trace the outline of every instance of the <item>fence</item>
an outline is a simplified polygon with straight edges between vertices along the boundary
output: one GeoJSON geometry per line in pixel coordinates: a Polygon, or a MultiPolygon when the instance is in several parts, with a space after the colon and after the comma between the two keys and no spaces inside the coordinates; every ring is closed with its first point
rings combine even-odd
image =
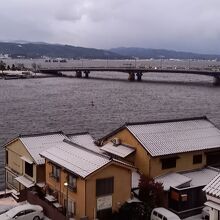
{"type": "Polygon", "coordinates": [[[30,191],[26,191],[21,193],[23,199],[24,198],[26,197],[27,201],[32,204],[36,204],[42,206],[44,211],[45,215],[53,220],[64,220],[66,219],[64,215],[62,213],[52,206],[52,203],[49,203],[38,196],[35,192],[30,191]]]}

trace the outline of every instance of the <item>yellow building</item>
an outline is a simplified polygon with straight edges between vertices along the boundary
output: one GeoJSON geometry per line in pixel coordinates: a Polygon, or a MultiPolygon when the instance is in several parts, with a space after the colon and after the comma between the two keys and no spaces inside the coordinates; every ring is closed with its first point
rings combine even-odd
{"type": "Polygon", "coordinates": [[[65,210],[68,217],[74,217],[74,219],[94,219],[98,217],[105,220],[105,216],[112,212],[117,210],[122,204],[130,198],[131,188],[131,184],[132,167],[124,163],[89,149],[73,143],[65,139],[62,144],[59,144],[41,153],[41,156],[46,159],[46,178],[47,194],[45,198],[51,201],[58,201],[53,203],[54,206],[65,210]]]}
{"type": "Polygon", "coordinates": [[[139,123],[128,123],[97,141],[97,142],[101,147],[101,149],[105,151],[110,155],[115,158],[127,161],[134,165],[142,173],[153,178],[167,173],[193,170],[202,168],[208,165],[212,165],[219,164],[220,152],[220,130],[215,127],[206,117],[200,117],[198,118],[193,118],[176,120],[158,121],[139,123]],[[127,154],[122,154],[118,152],[123,148],[127,149],[127,154]]]}
{"type": "Polygon", "coordinates": [[[34,186],[36,184],[42,184],[45,180],[45,158],[40,157],[39,153],[53,146],[54,143],[61,142],[66,136],[61,132],[57,132],[55,133],[49,133],[33,135],[21,135],[4,145],[6,160],[5,158],[6,165],[5,163],[6,177],[6,184],[7,188],[11,189],[15,189],[17,191],[34,186]]]}

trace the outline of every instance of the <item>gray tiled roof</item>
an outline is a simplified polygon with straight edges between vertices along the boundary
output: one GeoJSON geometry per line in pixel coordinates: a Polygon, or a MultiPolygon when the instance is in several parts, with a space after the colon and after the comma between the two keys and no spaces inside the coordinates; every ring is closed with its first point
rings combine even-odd
{"type": "Polygon", "coordinates": [[[71,172],[80,176],[84,178],[86,177],[95,171],[106,165],[110,162],[109,158],[103,155],[96,153],[92,151],[69,142],[64,141],[60,143],[57,143],[52,147],[48,149],[41,153],[42,156],[59,165],[60,166],[65,168],[71,172]]]}
{"type": "Polygon", "coordinates": [[[93,137],[88,133],[83,133],[79,134],[73,134],[67,135],[70,140],[75,143],[86,148],[98,153],[102,153],[101,152],[100,148],[93,142],[95,141],[93,137]]]}
{"type": "Polygon", "coordinates": [[[61,142],[68,137],[65,136],[65,135],[60,132],[56,133],[42,134],[37,135],[33,135],[23,136],[19,137],[19,138],[26,148],[34,160],[37,164],[43,164],[45,163],[45,159],[40,156],[40,153],[51,147],[54,144],[61,142]]]}
{"type": "Polygon", "coordinates": [[[203,150],[207,149],[220,148],[220,130],[215,127],[211,122],[206,119],[202,118],[202,119],[187,120],[166,122],[158,123],[135,124],[127,125],[127,128],[137,139],[152,156],[157,156],[173,154],[186,152],[203,150]]]}
{"type": "Polygon", "coordinates": [[[191,178],[188,177],[178,173],[170,173],[160,176],[154,178],[155,181],[163,184],[164,190],[166,191],[170,190],[170,187],[177,187],[187,183],[191,181],[191,178]]]}
{"type": "Polygon", "coordinates": [[[208,184],[213,178],[219,174],[219,170],[211,167],[206,168],[192,171],[191,171],[180,173],[183,175],[191,179],[190,185],[193,186],[203,186],[208,184]]]}
{"type": "Polygon", "coordinates": [[[211,196],[218,198],[220,198],[220,174],[218,175],[214,178],[213,179],[212,181],[203,188],[203,191],[205,191],[205,193],[211,196]]]}
{"type": "Polygon", "coordinates": [[[135,149],[127,146],[123,145],[114,146],[114,144],[110,142],[101,147],[101,151],[102,150],[104,151],[118,156],[124,158],[126,157],[135,151],[135,149]]]}

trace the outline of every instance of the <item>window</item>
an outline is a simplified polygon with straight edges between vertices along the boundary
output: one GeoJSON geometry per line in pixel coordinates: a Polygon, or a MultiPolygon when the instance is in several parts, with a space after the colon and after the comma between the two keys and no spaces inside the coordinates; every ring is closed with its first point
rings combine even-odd
{"type": "Polygon", "coordinates": [[[20,212],[16,214],[13,218],[17,218],[21,216],[24,216],[25,215],[25,211],[20,211],[20,212]]]}
{"type": "Polygon", "coordinates": [[[12,175],[11,173],[7,172],[6,174],[7,182],[8,184],[17,190],[19,190],[19,183],[16,179],[15,181],[16,176],[12,175]]]}
{"type": "Polygon", "coordinates": [[[207,166],[214,166],[218,165],[216,166],[220,165],[220,159],[219,161],[220,156],[220,152],[218,151],[212,151],[214,152],[209,152],[207,153],[206,160],[207,166]]]}
{"type": "Polygon", "coordinates": [[[96,180],[96,196],[100,196],[104,195],[113,194],[114,190],[114,177],[112,177],[110,178],[100,179],[96,180]]]}
{"type": "Polygon", "coordinates": [[[25,174],[26,174],[31,177],[33,177],[33,164],[31,164],[25,161],[25,174]]]}
{"type": "Polygon", "coordinates": [[[68,178],[68,187],[71,189],[69,190],[76,191],[77,181],[76,183],[77,180],[75,176],[71,175],[69,175],[68,178]]]}
{"type": "Polygon", "coordinates": [[[29,214],[34,212],[36,211],[29,209],[31,210],[25,210],[25,214],[29,214]]]}
{"type": "Polygon", "coordinates": [[[161,159],[162,165],[162,169],[164,169],[175,168],[176,166],[176,159],[178,158],[174,157],[176,158],[171,158],[161,159]]]}
{"type": "Polygon", "coordinates": [[[153,211],[153,215],[156,216],[159,214],[155,211],[153,211]]]}
{"type": "Polygon", "coordinates": [[[60,177],[60,168],[54,165],[52,165],[52,174],[51,172],[50,176],[58,181],[60,177]]]}
{"type": "Polygon", "coordinates": [[[5,154],[5,160],[7,166],[8,164],[8,151],[6,149],[5,154]]]}
{"type": "Polygon", "coordinates": [[[200,155],[193,155],[193,164],[197,164],[202,163],[202,154],[198,154],[200,155]]]}
{"type": "Polygon", "coordinates": [[[67,209],[67,200],[65,199],[64,198],[64,203],[65,207],[68,217],[74,217],[75,213],[75,202],[71,200],[68,199],[68,210],[67,209]]]}
{"type": "Polygon", "coordinates": [[[158,216],[161,220],[163,218],[162,214],[158,213],[158,216]]]}

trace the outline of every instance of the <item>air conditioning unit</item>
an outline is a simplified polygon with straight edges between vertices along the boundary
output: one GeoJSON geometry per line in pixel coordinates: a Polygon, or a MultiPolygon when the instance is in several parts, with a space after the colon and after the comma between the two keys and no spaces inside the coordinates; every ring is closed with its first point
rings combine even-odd
{"type": "Polygon", "coordinates": [[[118,138],[116,137],[112,139],[112,142],[114,146],[117,146],[121,144],[121,140],[118,138]]]}

